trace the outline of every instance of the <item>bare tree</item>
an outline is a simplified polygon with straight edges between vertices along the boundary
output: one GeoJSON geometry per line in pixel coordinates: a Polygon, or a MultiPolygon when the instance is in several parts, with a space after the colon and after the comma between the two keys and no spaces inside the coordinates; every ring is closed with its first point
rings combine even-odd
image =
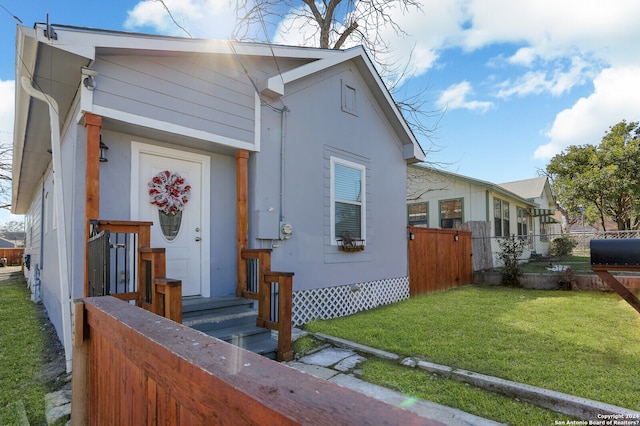
{"type": "Polygon", "coordinates": [[[6,223],[1,227],[0,228],[0,234],[4,235],[7,233],[9,233],[24,232],[25,228],[25,226],[24,221],[19,221],[13,220],[6,223]]]}
{"type": "Polygon", "coordinates": [[[428,151],[436,150],[432,138],[443,112],[427,108],[428,102],[426,89],[410,93],[400,90],[404,81],[411,76],[411,55],[402,63],[393,62],[388,59],[393,50],[383,35],[383,29],[391,29],[398,35],[407,35],[403,28],[394,20],[393,15],[396,10],[406,13],[422,13],[421,1],[416,0],[236,0],[237,21],[234,39],[262,41],[268,32],[267,26],[273,28],[281,25],[280,31],[300,33],[304,38],[303,44],[326,49],[342,49],[347,44],[362,45],[376,64],[384,80],[389,82],[389,89],[397,104],[414,133],[427,137],[432,145],[428,151]]]}
{"type": "Polygon", "coordinates": [[[237,0],[238,20],[235,33],[236,38],[242,40],[259,38],[263,36],[253,32],[257,28],[259,32],[263,30],[265,25],[276,25],[282,22],[288,22],[288,26],[284,31],[316,29],[307,33],[315,40],[305,40],[318,47],[326,49],[342,49],[348,40],[365,46],[372,55],[387,52],[389,47],[381,35],[381,29],[388,26],[398,34],[406,34],[403,30],[392,18],[391,11],[399,7],[403,13],[410,11],[421,12],[421,3],[416,0],[322,0],[317,2],[313,0],[237,0]],[[284,21],[287,16],[297,18],[284,21]]]}
{"type": "Polygon", "coordinates": [[[0,208],[9,209],[11,205],[11,193],[12,159],[12,148],[11,144],[3,143],[0,146],[0,208]]]}

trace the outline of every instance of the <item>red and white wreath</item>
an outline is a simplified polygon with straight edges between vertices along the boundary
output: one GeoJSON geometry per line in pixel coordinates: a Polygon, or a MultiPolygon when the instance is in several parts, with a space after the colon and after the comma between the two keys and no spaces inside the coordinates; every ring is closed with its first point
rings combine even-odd
{"type": "Polygon", "coordinates": [[[183,210],[191,195],[191,188],[177,172],[164,171],[155,175],[148,184],[150,200],[151,204],[156,205],[159,210],[169,215],[173,215],[183,210]]]}

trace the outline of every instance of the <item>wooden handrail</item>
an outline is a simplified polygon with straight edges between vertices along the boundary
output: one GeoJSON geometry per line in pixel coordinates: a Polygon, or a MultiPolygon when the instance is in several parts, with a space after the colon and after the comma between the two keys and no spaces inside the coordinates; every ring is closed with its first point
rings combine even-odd
{"type": "Polygon", "coordinates": [[[239,282],[240,286],[237,290],[237,296],[258,300],[258,315],[255,325],[278,331],[278,343],[277,360],[282,361],[288,361],[294,358],[291,346],[292,314],[292,282],[294,273],[288,272],[271,272],[271,249],[243,249],[240,254],[244,263],[243,268],[245,272],[243,280],[239,282]],[[246,272],[248,268],[248,261],[257,260],[257,269],[250,274],[246,272]],[[278,293],[278,299],[272,299],[274,285],[277,285],[278,293]]]}
{"type": "Polygon", "coordinates": [[[153,303],[153,283],[156,278],[166,277],[166,260],[164,248],[156,248],[142,247],[139,248],[138,271],[138,280],[139,306],[153,311],[152,305],[153,303]],[[149,288],[146,286],[149,282],[149,288]]]}
{"type": "Polygon", "coordinates": [[[153,312],[164,317],[179,323],[182,323],[182,282],[178,280],[166,278],[155,278],[153,281],[154,294],[152,300],[153,312]]]}
{"type": "Polygon", "coordinates": [[[122,300],[135,300],[136,305],[177,322],[182,322],[182,311],[181,300],[182,294],[181,281],[166,278],[166,256],[164,248],[150,248],[150,228],[154,222],[144,221],[101,220],[97,222],[99,232],[106,230],[112,233],[131,234],[137,234],[137,291],[113,295],[122,300]]]}
{"type": "Polygon", "coordinates": [[[288,272],[278,272],[270,271],[265,273],[261,283],[260,300],[267,299],[262,302],[264,306],[271,307],[273,303],[271,299],[272,291],[272,287],[276,282],[278,286],[277,313],[277,318],[261,316],[256,320],[262,323],[264,327],[278,331],[278,342],[277,361],[289,361],[293,359],[293,355],[291,339],[292,325],[292,286],[294,273],[288,272]]]}
{"type": "Polygon", "coordinates": [[[153,222],[139,221],[106,220],[105,220],[99,220],[98,225],[99,231],[106,230],[118,233],[129,233],[138,234],[138,247],[150,247],[150,228],[153,224],[153,222]]]}
{"type": "Polygon", "coordinates": [[[241,252],[241,258],[243,262],[242,269],[244,273],[238,283],[238,287],[236,291],[236,296],[257,300],[259,292],[259,283],[265,272],[271,270],[271,249],[243,249],[241,252]],[[247,273],[249,262],[253,260],[257,260],[257,268],[252,276],[247,273]]]}

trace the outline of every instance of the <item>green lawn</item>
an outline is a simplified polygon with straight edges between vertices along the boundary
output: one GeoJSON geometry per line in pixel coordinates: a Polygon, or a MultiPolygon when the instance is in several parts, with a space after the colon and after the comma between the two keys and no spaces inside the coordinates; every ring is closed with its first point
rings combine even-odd
{"type": "MultiPolygon", "coordinates": [[[[497,287],[468,286],[435,294],[417,297],[400,303],[342,318],[308,324],[308,330],[332,335],[406,356],[417,356],[433,362],[495,376],[634,409],[640,411],[640,315],[617,295],[589,292],[542,291],[497,287]]],[[[377,362],[363,368],[366,379],[404,390],[417,388],[408,382],[423,383],[433,381],[426,373],[377,362]],[[417,377],[409,380],[400,377],[407,374],[417,377]]],[[[455,405],[465,386],[457,384],[449,388],[450,400],[440,402],[480,415],[513,424],[523,424],[519,413],[505,419],[500,413],[494,413],[500,406],[477,396],[455,405]]],[[[416,396],[424,395],[418,388],[416,396]]]]}
{"type": "Polygon", "coordinates": [[[40,375],[45,342],[42,330],[42,320],[37,312],[36,306],[29,300],[30,294],[24,285],[24,281],[20,277],[12,278],[6,281],[0,282],[0,338],[0,425],[13,425],[22,424],[21,420],[25,414],[30,424],[35,425],[46,424],[44,409],[44,396],[47,391],[45,385],[40,379],[40,375]]]}

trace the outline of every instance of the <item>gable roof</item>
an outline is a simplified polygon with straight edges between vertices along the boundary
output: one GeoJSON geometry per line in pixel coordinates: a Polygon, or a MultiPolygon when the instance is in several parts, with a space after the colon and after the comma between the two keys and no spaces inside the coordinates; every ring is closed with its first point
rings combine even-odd
{"type": "Polygon", "coordinates": [[[408,167],[420,169],[433,174],[439,175],[445,178],[457,180],[473,185],[485,188],[485,189],[493,191],[504,196],[520,202],[530,207],[534,207],[537,205],[533,201],[525,198],[499,185],[487,181],[481,180],[458,174],[430,167],[423,164],[413,164],[408,167]]]}
{"type": "Polygon", "coordinates": [[[36,152],[25,149],[26,140],[44,142],[50,140],[48,121],[48,107],[44,102],[34,101],[20,83],[23,77],[56,101],[61,122],[69,123],[69,115],[78,97],[82,69],[91,66],[98,55],[104,54],[141,55],[151,53],[158,55],[175,53],[216,54],[285,58],[302,60],[305,64],[263,81],[254,82],[264,93],[279,94],[278,82],[285,84],[351,60],[361,73],[403,146],[403,157],[407,162],[424,161],[425,154],[367,55],[362,47],[345,50],[336,50],[229,41],[194,39],[114,31],[54,24],[48,26],[39,22],[32,29],[18,24],[16,36],[16,86],[14,136],[13,194],[12,207],[14,212],[24,212],[28,207],[30,197],[50,159],[44,148],[36,152]]]}
{"type": "Polygon", "coordinates": [[[530,199],[541,198],[544,192],[548,179],[545,175],[540,177],[509,182],[498,184],[500,186],[525,198],[530,199]]]}

